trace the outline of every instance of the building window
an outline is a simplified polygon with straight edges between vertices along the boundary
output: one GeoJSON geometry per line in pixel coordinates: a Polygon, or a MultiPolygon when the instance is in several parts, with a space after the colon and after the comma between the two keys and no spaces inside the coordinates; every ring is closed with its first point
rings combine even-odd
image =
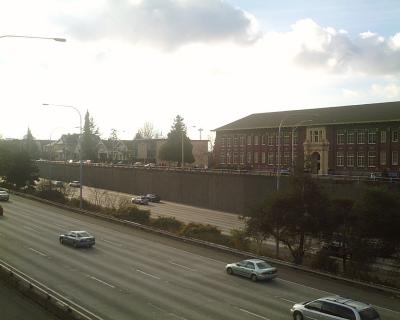
{"type": "Polygon", "coordinates": [[[376,165],[376,152],[372,151],[369,151],[368,154],[368,167],[375,167],[376,165]]]}
{"type": "Polygon", "coordinates": [[[344,152],[340,151],[338,153],[337,151],[336,158],[336,165],[339,167],[343,167],[344,165],[344,152]]]}
{"type": "Polygon", "coordinates": [[[238,154],[239,153],[235,152],[233,154],[233,163],[236,164],[238,163],[238,154]]]}
{"type": "Polygon", "coordinates": [[[288,152],[284,152],[284,156],[283,163],[285,165],[289,165],[290,159],[290,153],[288,152]]]}
{"type": "Polygon", "coordinates": [[[274,153],[272,152],[268,152],[268,165],[274,165],[274,153]]]}
{"type": "Polygon", "coordinates": [[[382,165],[386,165],[387,163],[386,155],[386,151],[380,151],[380,164],[382,165]]]}
{"type": "Polygon", "coordinates": [[[344,144],[345,140],[345,134],[342,132],[338,132],[337,135],[337,144],[340,145],[344,144]]]}
{"type": "Polygon", "coordinates": [[[240,152],[240,164],[244,164],[244,152],[240,152]]]}
{"type": "Polygon", "coordinates": [[[234,139],[234,145],[235,147],[238,146],[238,137],[235,136],[234,139]]]}
{"type": "Polygon", "coordinates": [[[267,136],[263,135],[261,137],[261,144],[264,145],[266,144],[266,137],[267,136]]]}
{"type": "Polygon", "coordinates": [[[225,164],[225,156],[226,155],[222,154],[220,156],[220,162],[221,164],[225,164]]]}
{"type": "Polygon", "coordinates": [[[269,134],[268,137],[268,144],[269,146],[273,146],[274,145],[273,141],[274,143],[274,136],[271,134],[269,134]]]}
{"type": "Polygon", "coordinates": [[[347,144],[354,144],[355,141],[354,132],[348,132],[347,135],[347,144]]]}
{"type": "Polygon", "coordinates": [[[354,167],[354,153],[352,152],[348,152],[347,155],[347,167],[354,167]]]}
{"type": "Polygon", "coordinates": [[[249,165],[252,161],[252,153],[251,152],[247,152],[247,162],[249,165]]]}
{"type": "Polygon", "coordinates": [[[312,130],[311,133],[311,142],[313,143],[317,143],[321,142],[322,131],[314,130],[312,130]]]}
{"type": "Polygon", "coordinates": [[[293,144],[296,145],[298,144],[298,136],[297,131],[294,131],[293,136],[293,144]]]}
{"type": "Polygon", "coordinates": [[[357,155],[357,167],[363,168],[364,166],[365,168],[365,156],[364,152],[358,152],[357,155]]]}
{"type": "Polygon", "coordinates": [[[398,142],[398,131],[392,131],[392,142],[398,142]]]}
{"type": "Polygon", "coordinates": [[[227,138],[227,146],[228,148],[231,147],[231,138],[229,138],[231,137],[227,138]]]}
{"type": "Polygon", "coordinates": [[[284,145],[286,145],[286,146],[290,144],[290,137],[289,132],[285,132],[284,135],[284,145]]]}
{"type": "Polygon", "coordinates": [[[225,138],[221,138],[221,146],[222,148],[225,147],[225,138]]]}
{"type": "Polygon", "coordinates": [[[392,165],[396,165],[397,167],[398,163],[398,151],[393,151],[392,154],[392,165]]]}
{"type": "Polygon", "coordinates": [[[358,132],[357,135],[357,144],[365,144],[365,133],[363,132],[358,132]]]}
{"type": "Polygon", "coordinates": [[[229,152],[227,152],[227,157],[226,155],[227,160],[227,164],[231,164],[231,153],[229,152]]]}
{"type": "Polygon", "coordinates": [[[386,138],[387,134],[386,136],[386,131],[381,131],[380,142],[382,143],[386,143],[386,138]]]}
{"type": "Polygon", "coordinates": [[[256,163],[257,164],[259,159],[258,158],[258,152],[254,152],[254,163],[256,163]]]}
{"type": "Polygon", "coordinates": [[[247,136],[247,145],[251,145],[252,143],[252,136],[248,135],[250,136],[247,136]]]}
{"type": "Polygon", "coordinates": [[[368,132],[368,144],[376,144],[376,132],[368,132]]]}
{"type": "Polygon", "coordinates": [[[259,136],[257,135],[255,136],[254,137],[254,145],[258,145],[259,141],[259,136]]]}
{"type": "Polygon", "coordinates": [[[244,145],[244,136],[240,136],[240,146],[243,147],[244,145]]]}
{"type": "Polygon", "coordinates": [[[266,162],[266,153],[264,152],[262,152],[261,156],[262,160],[261,160],[264,165],[266,162]]]}

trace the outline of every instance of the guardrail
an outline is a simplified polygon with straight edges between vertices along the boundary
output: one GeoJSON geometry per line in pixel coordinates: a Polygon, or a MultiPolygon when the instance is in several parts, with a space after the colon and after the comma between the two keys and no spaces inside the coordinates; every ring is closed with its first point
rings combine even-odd
{"type": "Polygon", "coordinates": [[[6,281],[22,293],[35,301],[55,315],[62,319],[69,320],[104,320],[102,318],[53,290],[17,269],[6,262],[0,259],[0,277],[6,281]]]}

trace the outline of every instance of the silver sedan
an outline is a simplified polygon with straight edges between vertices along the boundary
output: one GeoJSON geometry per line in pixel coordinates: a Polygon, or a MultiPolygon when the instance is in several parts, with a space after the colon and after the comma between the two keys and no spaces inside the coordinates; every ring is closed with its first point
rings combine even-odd
{"type": "Polygon", "coordinates": [[[264,261],[259,259],[250,259],[244,260],[236,263],[226,264],[226,272],[229,274],[235,274],[250,278],[252,281],[263,280],[269,280],[274,279],[277,275],[277,268],[273,267],[264,261]]]}

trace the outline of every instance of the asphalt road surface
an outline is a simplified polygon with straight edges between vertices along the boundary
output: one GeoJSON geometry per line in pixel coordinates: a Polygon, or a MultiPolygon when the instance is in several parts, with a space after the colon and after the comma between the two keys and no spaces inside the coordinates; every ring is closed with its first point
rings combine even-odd
{"type": "Polygon", "coordinates": [[[46,205],[12,195],[10,202],[3,204],[5,216],[0,219],[0,255],[4,260],[104,319],[202,319],[259,319],[276,320],[291,319],[289,309],[294,303],[334,294],[339,294],[374,304],[384,320],[400,320],[400,298],[374,290],[354,286],[289,268],[279,267],[279,277],[273,281],[253,283],[247,279],[226,275],[224,268],[226,263],[239,260],[236,256],[197,246],[111,223],[46,205]],[[66,230],[86,230],[96,235],[96,246],[90,249],[77,249],[59,244],[58,235],[66,230]]]}

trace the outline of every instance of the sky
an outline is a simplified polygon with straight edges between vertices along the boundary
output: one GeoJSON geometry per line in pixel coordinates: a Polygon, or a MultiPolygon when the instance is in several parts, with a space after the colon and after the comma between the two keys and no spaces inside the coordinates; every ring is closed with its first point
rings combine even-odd
{"type": "Polygon", "coordinates": [[[203,140],[213,135],[212,130],[253,113],[359,104],[400,100],[400,0],[279,0],[70,0],[2,0],[0,6],[0,135],[4,138],[22,138],[29,128],[36,139],[58,139],[62,134],[79,132],[79,114],[71,108],[41,105],[44,103],[73,106],[84,116],[87,110],[105,140],[115,128],[120,139],[132,139],[137,131],[147,123],[151,123],[157,132],[166,137],[177,114],[183,117],[191,139],[200,139],[200,128],[203,140]],[[53,40],[1,37],[5,35],[19,35],[66,38],[67,42],[57,42],[53,40]]]}

